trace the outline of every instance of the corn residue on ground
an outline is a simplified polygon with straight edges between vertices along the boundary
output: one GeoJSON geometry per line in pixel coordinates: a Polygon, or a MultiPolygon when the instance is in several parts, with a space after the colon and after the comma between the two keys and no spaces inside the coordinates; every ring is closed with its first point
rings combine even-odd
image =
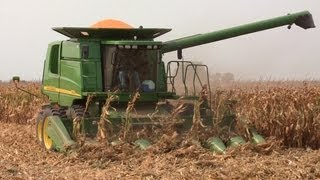
{"type": "MultiPolygon", "coordinates": [[[[257,130],[267,137],[267,143],[256,146],[249,143],[229,150],[223,155],[214,154],[206,149],[184,137],[178,137],[174,132],[168,132],[159,137],[159,141],[144,151],[140,150],[131,143],[120,143],[113,146],[105,144],[87,144],[71,152],[65,154],[45,151],[37,142],[35,135],[35,117],[42,104],[49,101],[45,98],[38,99],[15,90],[12,84],[0,84],[0,179],[119,179],[123,178],[130,179],[226,179],[236,178],[241,179],[320,179],[320,173],[320,119],[320,100],[320,85],[314,82],[306,83],[299,82],[294,83],[286,82],[263,83],[238,83],[231,87],[217,88],[212,93],[213,104],[212,108],[217,112],[221,111],[228,106],[232,105],[232,109],[240,118],[244,118],[257,127],[257,130]]],[[[36,94],[40,94],[40,87],[38,83],[26,83],[20,85],[36,94]]],[[[218,112],[214,115],[219,116],[218,112]]]]}

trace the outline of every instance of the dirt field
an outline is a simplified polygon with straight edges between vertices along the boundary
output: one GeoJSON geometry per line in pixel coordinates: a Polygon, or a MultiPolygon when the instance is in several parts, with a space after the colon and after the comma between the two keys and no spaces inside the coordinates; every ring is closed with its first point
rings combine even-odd
{"type": "Polygon", "coordinates": [[[52,152],[47,152],[38,145],[34,136],[34,131],[32,125],[22,125],[11,123],[0,123],[0,179],[123,179],[226,179],[232,178],[239,179],[264,179],[268,178],[285,179],[320,179],[320,151],[308,149],[287,149],[281,148],[271,140],[265,146],[258,146],[246,145],[236,149],[230,149],[226,155],[215,155],[204,149],[195,145],[186,145],[167,152],[163,151],[160,147],[155,146],[146,151],[141,151],[128,144],[113,148],[93,146],[86,146],[70,154],[63,154],[52,152]]]}

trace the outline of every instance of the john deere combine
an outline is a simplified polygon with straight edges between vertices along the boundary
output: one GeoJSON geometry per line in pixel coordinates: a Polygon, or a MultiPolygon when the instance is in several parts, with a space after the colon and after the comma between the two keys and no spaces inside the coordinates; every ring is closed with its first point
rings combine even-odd
{"type": "MultiPolygon", "coordinates": [[[[206,78],[198,78],[197,71],[207,70],[206,66],[181,59],[183,49],[234,37],[278,27],[296,25],[306,29],[315,27],[311,14],[306,11],[221,30],[182,38],[164,42],[153,40],[172,29],[148,28],[119,28],[93,27],[89,28],[69,27],[52,28],[53,30],[70,38],[66,40],[53,42],[49,44],[44,65],[42,84],[42,93],[49,97],[51,103],[44,106],[37,120],[37,138],[45,149],[63,151],[69,147],[73,147],[79,134],[85,137],[93,139],[100,133],[104,133],[102,126],[112,126],[114,131],[119,131],[120,127],[126,125],[126,120],[130,119],[130,127],[134,128],[144,126],[161,126],[161,122],[157,120],[170,117],[174,113],[182,120],[181,129],[186,130],[192,126],[192,120],[197,116],[206,126],[214,125],[210,104],[210,83],[208,73],[206,78]],[[178,51],[178,60],[168,62],[166,66],[162,59],[163,53],[178,51]],[[192,82],[194,88],[195,81],[205,88],[200,96],[196,89],[191,90],[187,88],[187,82],[192,82]],[[177,81],[177,73],[172,70],[173,64],[182,68],[182,81],[177,81]],[[177,83],[184,88],[182,96],[176,93],[177,83]],[[183,101],[184,107],[177,111],[177,103],[183,101]],[[188,79],[187,72],[193,72],[192,78],[188,79]],[[193,109],[196,105],[199,111],[196,115],[193,109]],[[197,105],[192,102],[201,99],[201,103],[197,105]]],[[[218,151],[224,151],[225,147],[224,142],[218,137],[212,137],[208,141],[212,149],[218,151]]],[[[254,142],[259,143],[265,141],[254,129],[250,129],[254,142]]],[[[241,144],[245,140],[237,136],[230,139],[231,144],[241,144]]],[[[144,147],[150,143],[145,139],[137,139],[137,144],[142,143],[144,147]]],[[[219,125],[230,125],[230,117],[219,125]]],[[[105,141],[111,141],[107,136],[105,141]]]]}

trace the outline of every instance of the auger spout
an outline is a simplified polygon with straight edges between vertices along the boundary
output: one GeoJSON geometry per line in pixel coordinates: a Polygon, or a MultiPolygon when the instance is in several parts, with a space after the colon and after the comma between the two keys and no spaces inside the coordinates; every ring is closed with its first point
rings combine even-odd
{"type": "Polygon", "coordinates": [[[178,39],[168,41],[163,43],[163,46],[161,50],[163,54],[164,53],[180,50],[191,47],[209,43],[231,38],[243,35],[265,30],[279,27],[288,25],[288,28],[291,28],[291,25],[295,24],[300,27],[305,29],[314,28],[315,26],[312,16],[312,14],[306,11],[296,13],[269,19],[247,24],[234,27],[218,31],[211,32],[203,34],[199,34],[178,39]]]}

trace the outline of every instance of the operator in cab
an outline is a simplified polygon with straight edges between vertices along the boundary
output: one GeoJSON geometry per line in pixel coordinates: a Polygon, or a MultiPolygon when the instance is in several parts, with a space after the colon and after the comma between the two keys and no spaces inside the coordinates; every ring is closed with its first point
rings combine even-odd
{"type": "Polygon", "coordinates": [[[118,56],[118,62],[119,60],[118,69],[118,74],[120,89],[122,91],[139,91],[141,86],[141,81],[140,81],[146,68],[147,67],[145,67],[148,63],[147,59],[144,58],[144,52],[134,49],[126,50],[128,49],[119,51],[118,56]]]}

